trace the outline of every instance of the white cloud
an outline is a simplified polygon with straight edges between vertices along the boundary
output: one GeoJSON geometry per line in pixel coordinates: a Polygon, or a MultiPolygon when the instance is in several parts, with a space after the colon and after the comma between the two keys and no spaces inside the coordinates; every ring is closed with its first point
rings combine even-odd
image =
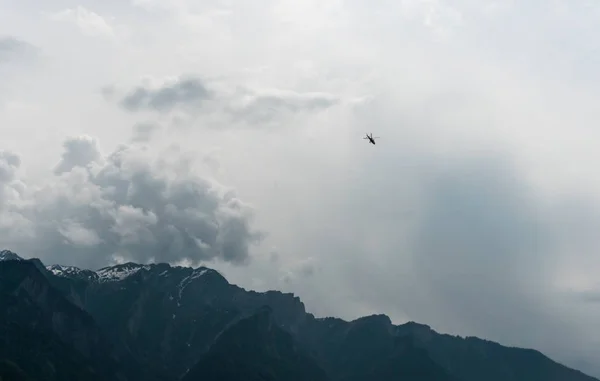
{"type": "Polygon", "coordinates": [[[294,282],[298,278],[303,279],[309,278],[314,275],[316,265],[316,261],[312,257],[308,257],[300,260],[293,264],[286,270],[284,270],[282,280],[286,283],[294,282]]]}
{"type": "Polygon", "coordinates": [[[82,6],[79,5],[75,8],[69,8],[55,13],[50,16],[54,20],[72,23],[78,27],[84,34],[94,37],[100,37],[115,38],[116,36],[115,32],[109,21],[100,15],[82,6]]]}
{"type": "Polygon", "coordinates": [[[95,231],[89,229],[82,226],[80,223],[68,220],[65,220],[62,225],[58,227],[58,232],[66,238],[69,242],[65,242],[67,245],[75,247],[86,246],[95,246],[101,243],[101,240],[98,236],[95,231]]]}
{"type": "MultiPolygon", "coordinates": [[[[193,77],[181,78],[166,78],[162,80],[154,78],[145,78],[146,84],[139,85],[124,93],[118,103],[121,108],[131,113],[146,112],[154,112],[178,120],[180,125],[196,120],[199,115],[206,116],[221,115],[225,117],[224,121],[230,126],[241,124],[243,126],[263,126],[274,123],[289,115],[310,114],[331,108],[341,103],[339,98],[332,94],[321,92],[299,92],[274,88],[255,89],[241,86],[229,87],[206,81],[193,77]]],[[[136,128],[142,139],[146,139],[145,132],[141,132],[140,128],[149,129],[148,133],[155,129],[147,124],[138,124],[136,128]]]]}

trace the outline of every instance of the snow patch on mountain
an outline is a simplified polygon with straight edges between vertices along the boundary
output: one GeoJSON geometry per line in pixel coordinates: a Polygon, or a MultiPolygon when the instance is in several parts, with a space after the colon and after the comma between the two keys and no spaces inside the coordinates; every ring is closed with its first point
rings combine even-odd
{"type": "Polygon", "coordinates": [[[13,252],[9,250],[1,250],[0,253],[0,261],[17,260],[21,261],[23,260],[25,260],[13,252]]]}
{"type": "Polygon", "coordinates": [[[102,282],[120,281],[129,277],[135,274],[141,270],[150,270],[152,266],[146,265],[142,265],[131,263],[124,264],[103,268],[97,271],[99,281],[102,282]]]}
{"type": "Polygon", "coordinates": [[[54,264],[56,265],[46,266],[46,269],[56,276],[68,276],[79,275],[85,270],[82,270],[76,267],[72,266],[66,266],[54,264]]]}
{"type": "MultiPolygon", "coordinates": [[[[47,266],[41,265],[47,271],[57,277],[72,278],[101,283],[121,281],[143,270],[146,271],[161,270],[157,275],[163,278],[173,276],[179,277],[184,276],[179,283],[178,288],[178,307],[180,304],[180,300],[184,290],[190,283],[206,274],[208,271],[216,271],[204,267],[200,267],[195,269],[188,267],[166,264],[151,264],[145,265],[129,262],[107,267],[105,267],[95,271],[87,269],[83,269],[73,266],[55,264],[47,266]]],[[[23,261],[26,260],[9,250],[0,250],[0,261],[17,260],[23,261]]]]}
{"type": "Polygon", "coordinates": [[[98,279],[97,273],[93,271],[72,266],[57,265],[45,266],[45,269],[54,275],[59,277],[72,278],[86,280],[90,281],[94,281],[98,279]]]}
{"type": "Polygon", "coordinates": [[[192,274],[183,278],[179,285],[177,306],[180,307],[181,305],[181,300],[183,292],[188,285],[195,279],[197,279],[201,277],[208,272],[209,269],[202,267],[203,268],[193,269],[192,274]]]}

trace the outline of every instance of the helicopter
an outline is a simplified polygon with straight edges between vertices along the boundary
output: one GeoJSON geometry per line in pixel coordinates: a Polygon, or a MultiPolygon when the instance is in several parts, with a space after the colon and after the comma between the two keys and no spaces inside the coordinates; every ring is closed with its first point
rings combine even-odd
{"type": "Polygon", "coordinates": [[[375,145],[376,143],[375,144],[375,139],[380,138],[378,137],[373,137],[371,132],[371,135],[367,134],[366,135],[363,139],[368,139],[371,144],[375,145]]]}

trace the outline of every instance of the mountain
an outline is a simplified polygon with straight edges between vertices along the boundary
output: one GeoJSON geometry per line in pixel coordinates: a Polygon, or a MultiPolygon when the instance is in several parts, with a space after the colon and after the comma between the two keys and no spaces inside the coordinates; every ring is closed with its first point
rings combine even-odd
{"type": "Polygon", "coordinates": [[[33,262],[14,259],[2,262],[0,269],[0,303],[3,307],[0,311],[0,357],[3,361],[4,366],[18,372],[23,371],[28,375],[27,380],[110,380],[136,380],[143,372],[138,371],[140,367],[133,359],[119,352],[110,341],[106,340],[101,329],[89,314],[67,300],[60,291],[53,287],[46,277],[33,262]]]}
{"type": "Polygon", "coordinates": [[[319,366],[306,350],[297,345],[292,335],[277,326],[272,314],[272,309],[268,307],[263,307],[250,316],[240,320],[221,333],[207,352],[201,356],[196,365],[183,377],[183,381],[238,381],[242,380],[253,381],[274,381],[278,380],[299,381],[307,380],[316,381],[327,381],[327,374],[319,366]]]}
{"type": "Polygon", "coordinates": [[[0,376],[9,373],[30,379],[149,380],[182,381],[207,380],[304,380],[327,381],[398,380],[463,381],[489,380],[526,381],[599,381],[566,367],[533,350],[507,347],[485,340],[440,334],[427,326],[412,322],[395,326],[386,315],[367,316],[350,322],[335,318],[317,318],[306,311],[303,303],[295,295],[272,291],[262,293],[246,290],[230,283],[217,271],[205,267],[193,268],[156,264],[145,265],[126,263],[94,271],[59,265],[44,266],[38,259],[24,260],[14,253],[3,250],[0,254],[0,301],[4,307],[0,322],[0,376]]]}
{"type": "Polygon", "coordinates": [[[0,261],[4,261],[13,260],[19,261],[23,260],[22,258],[15,253],[11,251],[7,250],[1,250],[0,253],[0,261]]]}

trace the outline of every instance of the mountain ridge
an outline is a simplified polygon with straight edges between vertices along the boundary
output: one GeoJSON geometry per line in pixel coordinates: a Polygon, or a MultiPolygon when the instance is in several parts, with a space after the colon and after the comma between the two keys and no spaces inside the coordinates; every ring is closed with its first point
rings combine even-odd
{"type": "MultiPolygon", "coordinates": [[[[91,380],[103,380],[108,378],[123,381],[136,380],[138,372],[135,360],[122,348],[117,348],[103,336],[102,330],[85,310],[67,300],[58,289],[54,288],[35,263],[27,260],[12,259],[1,262],[0,271],[0,298],[4,307],[0,316],[0,326],[4,327],[1,335],[3,344],[0,348],[0,358],[5,361],[25,365],[31,373],[30,378],[36,380],[76,380],[83,378],[91,380]],[[41,352],[45,360],[40,363],[30,360],[39,356],[41,352]]],[[[146,374],[146,380],[156,380],[146,374]]]]}
{"type": "MultiPolygon", "coordinates": [[[[331,380],[358,380],[404,374],[425,377],[422,369],[410,369],[410,363],[402,363],[402,359],[412,358],[423,367],[436,367],[437,371],[426,376],[436,380],[470,381],[483,377],[492,380],[598,380],[566,367],[535,350],[509,347],[488,340],[438,333],[428,325],[412,322],[394,325],[388,315],[378,314],[362,317],[349,321],[334,317],[316,317],[308,312],[298,296],[278,291],[256,292],[229,283],[218,271],[202,266],[195,268],[169,265],[164,263],[143,265],[129,262],[92,271],[71,266],[51,265],[46,267],[37,259],[24,259],[6,249],[0,252],[0,261],[31,261],[35,266],[69,302],[89,313],[113,342],[123,342],[134,357],[158,373],[176,381],[185,376],[227,332],[268,306],[270,319],[293,337],[293,347],[298,345],[311,354],[308,361],[314,369],[323,369],[331,380]],[[474,348],[485,348],[483,352],[495,358],[515,358],[507,365],[498,360],[488,360],[486,369],[478,369],[472,362],[485,360],[474,348]],[[518,362],[535,352],[529,361],[538,365],[527,372],[518,362]],[[360,363],[368,364],[366,368],[351,368],[360,363]],[[547,378],[549,372],[560,377],[547,378]],[[535,377],[545,372],[546,378],[535,377]]],[[[295,352],[288,347],[283,347],[291,357],[295,352]]],[[[266,355],[264,362],[276,361],[266,355]]],[[[292,368],[295,360],[286,359],[292,368]]],[[[238,345],[230,340],[228,345],[238,345]]]]}

